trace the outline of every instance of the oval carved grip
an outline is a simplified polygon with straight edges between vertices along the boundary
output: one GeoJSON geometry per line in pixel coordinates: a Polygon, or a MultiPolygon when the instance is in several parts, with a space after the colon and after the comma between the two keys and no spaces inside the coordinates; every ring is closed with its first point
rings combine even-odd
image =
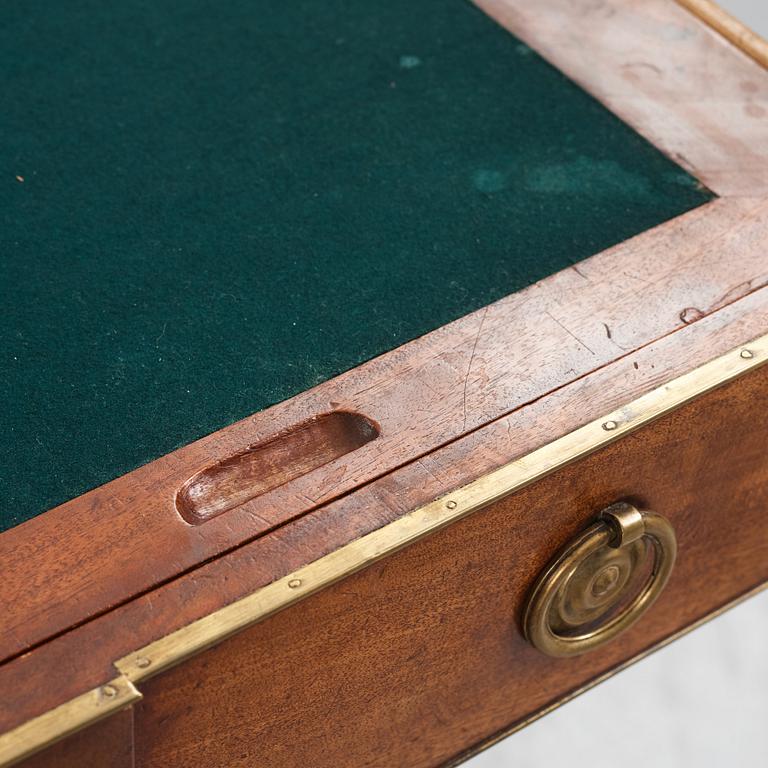
{"type": "Polygon", "coordinates": [[[184,483],[176,495],[176,508],[183,519],[193,525],[201,524],[216,516],[240,506],[264,494],[345,456],[377,438],[380,433],[379,426],[365,415],[349,411],[331,411],[306,420],[199,471],[184,483]]]}
{"type": "Polygon", "coordinates": [[[547,655],[561,657],[577,655],[601,646],[634,624],[653,603],[664,588],[673,567],[677,548],[673,528],[666,518],[653,512],[639,510],[627,503],[617,503],[602,511],[598,520],[568,544],[539,576],[528,599],[523,616],[523,627],[526,638],[538,649],[547,655]]]}

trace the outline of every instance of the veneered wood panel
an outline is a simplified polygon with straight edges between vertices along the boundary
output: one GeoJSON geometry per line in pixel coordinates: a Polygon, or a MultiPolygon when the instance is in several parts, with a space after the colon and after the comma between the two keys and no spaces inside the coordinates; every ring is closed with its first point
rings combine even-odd
{"type": "Polygon", "coordinates": [[[133,729],[133,710],[129,708],[98,722],[86,729],[78,732],[19,763],[19,768],[134,768],[133,729]]]}
{"type": "Polygon", "coordinates": [[[699,398],[612,445],[378,563],[142,685],[145,699],[137,705],[137,757],[147,768],[206,765],[293,767],[300,765],[435,766],[541,708],[683,628],[768,579],[768,464],[764,461],[768,426],[759,416],[768,406],[768,368],[761,368],[699,398]],[[522,606],[534,578],[558,549],[589,522],[597,511],[620,498],[663,513],[675,526],[679,544],[678,561],[667,588],[651,611],[634,628],[604,648],[572,659],[550,659],[527,645],[519,629],[522,606]]]}
{"type": "Polygon", "coordinates": [[[768,281],[765,250],[768,239],[768,200],[718,200],[596,256],[298,396],[181,449],[0,535],[0,611],[4,617],[0,658],[8,658],[300,516],[433,451],[470,432],[679,329],[755,291],[768,281]],[[251,445],[322,413],[342,409],[362,414],[380,425],[380,436],[360,448],[199,525],[186,523],[176,510],[176,493],[191,476],[239,453],[251,445]]]}

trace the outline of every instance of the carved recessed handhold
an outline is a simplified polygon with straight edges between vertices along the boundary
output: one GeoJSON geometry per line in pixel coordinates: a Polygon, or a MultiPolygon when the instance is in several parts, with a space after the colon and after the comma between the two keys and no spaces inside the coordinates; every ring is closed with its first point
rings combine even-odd
{"type": "Polygon", "coordinates": [[[180,515],[190,524],[199,524],[244,504],[251,500],[339,458],[359,448],[378,437],[379,429],[375,423],[361,414],[345,411],[332,411],[303,422],[200,471],[191,477],[176,494],[176,506],[180,515]]]}

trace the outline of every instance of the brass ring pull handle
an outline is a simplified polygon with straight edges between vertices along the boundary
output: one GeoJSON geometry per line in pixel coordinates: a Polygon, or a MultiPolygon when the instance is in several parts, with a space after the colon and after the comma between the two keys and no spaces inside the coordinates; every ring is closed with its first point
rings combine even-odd
{"type": "Polygon", "coordinates": [[[563,550],[539,576],[528,599],[523,618],[524,635],[537,649],[550,656],[563,657],[581,654],[604,644],[634,624],[653,603],[664,588],[674,564],[677,547],[673,528],[666,518],[651,511],[641,511],[627,503],[617,503],[602,511],[598,519],[563,550]]]}

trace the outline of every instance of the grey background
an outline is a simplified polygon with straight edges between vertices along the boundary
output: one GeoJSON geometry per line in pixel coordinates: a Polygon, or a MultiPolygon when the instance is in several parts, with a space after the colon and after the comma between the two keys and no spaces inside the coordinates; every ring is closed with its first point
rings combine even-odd
{"type": "Polygon", "coordinates": [[[718,0],[719,5],[759,34],[768,39],[768,0],[718,0]]]}
{"type": "Polygon", "coordinates": [[[660,768],[768,768],[768,590],[636,664],[466,763],[469,768],[547,768],[554,765],[566,768],[660,768]]]}
{"type": "MultiPolygon", "coordinates": [[[[683,768],[690,765],[699,768],[768,768],[768,592],[764,592],[644,660],[468,762],[468,768],[543,768],[556,765],[571,768],[683,768]]],[[[721,6],[768,40],[768,0],[719,0],[721,6]]]]}

